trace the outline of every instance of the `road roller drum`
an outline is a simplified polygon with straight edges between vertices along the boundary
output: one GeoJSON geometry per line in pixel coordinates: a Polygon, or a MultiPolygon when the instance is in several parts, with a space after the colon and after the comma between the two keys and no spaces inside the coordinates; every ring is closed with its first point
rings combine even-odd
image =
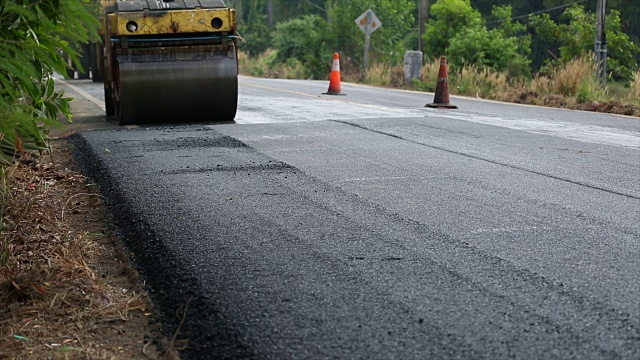
{"type": "Polygon", "coordinates": [[[106,112],[114,114],[119,124],[200,122],[205,121],[230,121],[234,119],[237,107],[238,76],[235,12],[219,0],[177,0],[173,1],[119,1],[106,9],[105,24],[106,29],[105,96],[112,107],[106,112]]]}

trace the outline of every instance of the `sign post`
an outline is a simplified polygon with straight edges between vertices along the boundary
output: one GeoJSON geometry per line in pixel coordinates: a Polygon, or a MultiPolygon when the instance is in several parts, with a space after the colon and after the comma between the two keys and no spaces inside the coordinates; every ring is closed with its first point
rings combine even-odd
{"type": "Polygon", "coordinates": [[[607,60],[607,42],[605,28],[605,20],[606,0],[598,0],[597,4],[596,27],[596,34],[594,51],[596,57],[597,71],[596,76],[599,80],[602,87],[606,86],[607,60]]]}
{"type": "Polygon", "coordinates": [[[382,23],[371,9],[369,9],[366,11],[355,20],[356,23],[365,34],[365,44],[364,61],[363,78],[366,77],[368,67],[368,63],[370,44],[370,35],[376,30],[381,27],[382,23]]]}

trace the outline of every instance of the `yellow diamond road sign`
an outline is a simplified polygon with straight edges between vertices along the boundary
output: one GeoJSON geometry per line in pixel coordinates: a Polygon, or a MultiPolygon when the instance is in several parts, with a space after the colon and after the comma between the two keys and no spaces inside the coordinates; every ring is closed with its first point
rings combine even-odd
{"type": "Polygon", "coordinates": [[[382,23],[371,9],[369,9],[360,16],[355,20],[356,23],[361,29],[365,34],[374,32],[376,30],[381,27],[382,23]]]}

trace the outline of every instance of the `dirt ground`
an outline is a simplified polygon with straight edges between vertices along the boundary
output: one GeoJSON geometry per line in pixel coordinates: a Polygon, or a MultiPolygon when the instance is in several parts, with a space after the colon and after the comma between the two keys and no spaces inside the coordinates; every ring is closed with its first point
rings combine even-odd
{"type": "Polygon", "coordinates": [[[573,110],[578,110],[613,114],[640,117],[640,107],[632,104],[625,104],[614,101],[601,102],[595,101],[590,101],[582,103],[575,102],[575,99],[569,99],[563,96],[557,95],[551,95],[540,99],[537,94],[529,92],[523,92],[513,101],[516,103],[535,105],[543,105],[548,107],[563,108],[573,110]]]}
{"type": "Polygon", "coordinates": [[[52,154],[37,158],[26,157],[12,170],[10,180],[3,186],[12,196],[3,199],[3,226],[0,231],[3,248],[8,250],[0,258],[0,359],[28,358],[45,359],[174,359],[179,357],[175,349],[185,344],[176,336],[164,337],[141,278],[130,262],[130,257],[111,225],[109,214],[96,188],[82,176],[74,160],[67,137],[78,131],[116,127],[112,122],[107,121],[96,107],[67,89],[67,95],[76,98],[72,103],[74,122],[59,129],[51,129],[52,154]]]}

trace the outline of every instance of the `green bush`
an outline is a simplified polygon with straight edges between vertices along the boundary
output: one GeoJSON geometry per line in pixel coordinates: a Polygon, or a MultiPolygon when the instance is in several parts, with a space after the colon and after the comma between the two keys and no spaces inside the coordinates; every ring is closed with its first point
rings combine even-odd
{"type": "Polygon", "coordinates": [[[480,13],[472,8],[469,0],[438,0],[430,7],[430,13],[432,18],[429,22],[427,29],[423,37],[425,42],[426,54],[427,58],[438,58],[443,55],[447,54],[447,50],[450,45],[450,40],[456,37],[466,29],[477,30],[483,28],[483,21],[480,13]]]}
{"type": "Polygon", "coordinates": [[[498,31],[494,30],[490,31],[483,27],[475,30],[471,29],[465,30],[451,40],[451,44],[447,52],[451,63],[455,66],[461,67],[465,64],[471,64],[480,69],[487,68],[497,71],[506,71],[511,77],[530,77],[529,60],[523,55],[518,53],[518,43],[519,39],[514,37],[505,37],[498,31]]]}
{"type": "Polygon", "coordinates": [[[500,72],[505,71],[512,77],[530,77],[530,62],[527,56],[530,52],[530,35],[525,35],[526,29],[524,25],[512,22],[511,18],[512,14],[511,7],[494,7],[493,15],[501,20],[499,27],[489,30],[485,26],[478,11],[474,10],[466,0],[438,0],[432,7],[435,19],[431,24],[427,33],[427,44],[431,51],[439,51],[449,57],[449,62],[457,68],[461,68],[465,65],[472,65],[478,69],[487,69],[500,72]]]}
{"type": "Polygon", "coordinates": [[[295,19],[277,25],[273,37],[273,46],[277,53],[277,58],[281,63],[286,63],[294,68],[299,65],[292,63],[292,59],[297,60],[303,67],[304,77],[312,77],[318,79],[326,77],[330,70],[332,55],[331,49],[328,45],[329,39],[329,33],[326,21],[322,18],[316,15],[310,15],[295,19]]]}

